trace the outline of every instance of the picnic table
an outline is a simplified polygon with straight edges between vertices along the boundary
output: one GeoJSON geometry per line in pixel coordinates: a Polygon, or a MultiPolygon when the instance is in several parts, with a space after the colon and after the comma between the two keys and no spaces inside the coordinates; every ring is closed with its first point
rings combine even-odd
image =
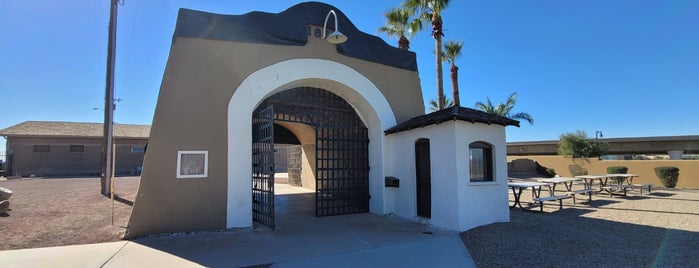
{"type": "Polygon", "coordinates": [[[610,177],[609,178],[614,180],[618,186],[624,184],[629,185],[633,184],[633,180],[634,178],[640,176],[637,174],[605,174],[610,177]]]}
{"type": "Polygon", "coordinates": [[[543,202],[548,201],[553,201],[558,200],[560,209],[562,209],[562,199],[570,198],[572,196],[566,195],[554,195],[551,183],[537,182],[508,182],[508,187],[511,188],[514,196],[514,202],[509,208],[513,208],[517,206],[526,211],[530,211],[523,207],[521,203],[521,196],[523,191],[528,188],[532,188],[532,204],[539,204],[540,209],[543,213],[543,202]],[[550,195],[545,197],[541,197],[541,188],[545,186],[548,187],[550,195]]]}
{"type": "Polygon", "coordinates": [[[574,177],[582,179],[586,187],[591,189],[593,184],[596,179],[600,182],[600,192],[602,189],[602,185],[606,184],[607,176],[603,175],[580,175],[574,177]]]}
{"type": "Polygon", "coordinates": [[[619,191],[623,191],[623,195],[626,196],[626,189],[632,187],[633,178],[638,177],[638,174],[601,174],[597,175],[585,175],[575,176],[578,178],[583,179],[586,186],[591,189],[594,182],[594,180],[598,180],[600,186],[598,192],[606,191],[611,195],[615,192],[619,191]]]}
{"type": "Polygon", "coordinates": [[[512,189],[514,197],[514,204],[509,207],[513,208],[518,205],[520,208],[524,209],[521,204],[521,196],[523,191],[528,188],[532,188],[532,198],[535,199],[540,197],[541,187],[545,186],[550,188],[551,184],[547,183],[537,182],[508,182],[508,187],[512,189]]]}
{"type": "Polygon", "coordinates": [[[571,191],[573,182],[582,180],[581,178],[561,177],[556,177],[554,178],[536,178],[536,181],[541,182],[547,183],[551,183],[552,185],[552,191],[555,192],[555,189],[558,184],[563,184],[566,188],[567,191],[571,191]]]}

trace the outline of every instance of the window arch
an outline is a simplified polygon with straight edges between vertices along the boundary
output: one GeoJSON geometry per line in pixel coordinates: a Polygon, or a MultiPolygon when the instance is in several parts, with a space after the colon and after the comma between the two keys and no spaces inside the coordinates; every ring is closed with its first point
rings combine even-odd
{"type": "Polygon", "coordinates": [[[469,148],[470,182],[479,182],[494,181],[493,162],[493,148],[490,144],[480,141],[470,143],[469,148]]]}

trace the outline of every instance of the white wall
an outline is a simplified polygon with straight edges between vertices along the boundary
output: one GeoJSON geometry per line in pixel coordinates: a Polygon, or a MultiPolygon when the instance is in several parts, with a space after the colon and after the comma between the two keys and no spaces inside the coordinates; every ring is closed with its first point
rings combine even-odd
{"type": "Polygon", "coordinates": [[[505,127],[499,125],[475,124],[457,120],[456,125],[457,136],[456,143],[457,152],[458,182],[459,226],[458,230],[463,231],[479,226],[496,222],[508,222],[510,217],[508,200],[507,175],[507,160],[505,127]],[[494,169],[494,182],[470,182],[469,155],[469,144],[477,141],[482,141],[493,145],[494,169]]]}
{"type": "Polygon", "coordinates": [[[417,215],[416,190],[415,143],[418,139],[425,138],[430,141],[431,173],[431,194],[432,198],[431,205],[431,219],[421,219],[434,225],[455,230],[458,225],[458,219],[455,215],[454,204],[457,199],[457,188],[455,183],[456,171],[456,163],[453,157],[456,153],[456,149],[453,145],[455,140],[453,123],[447,122],[439,125],[435,125],[392,134],[387,136],[392,158],[387,160],[391,169],[387,172],[387,176],[393,176],[400,179],[400,187],[391,189],[393,193],[393,213],[401,217],[412,219],[420,219],[417,215]]]}
{"type": "Polygon", "coordinates": [[[464,231],[478,226],[495,222],[509,221],[509,211],[507,189],[507,171],[505,133],[505,128],[498,125],[476,124],[460,121],[449,121],[443,123],[387,135],[386,175],[400,178],[400,188],[389,188],[393,213],[401,217],[426,221],[435,226],[453,230],[464,231]],[[432,187],[432,217],[428,219],[421,219],[417,216],[416,205],[416,188],[414,144],[419,138],[426,138],[430,140],[432,187]],[[495,182],[471,183],[468,158],[468,145],[475,141],[482,141],[492,144],[494,148],[494,170],[495,182]]]}

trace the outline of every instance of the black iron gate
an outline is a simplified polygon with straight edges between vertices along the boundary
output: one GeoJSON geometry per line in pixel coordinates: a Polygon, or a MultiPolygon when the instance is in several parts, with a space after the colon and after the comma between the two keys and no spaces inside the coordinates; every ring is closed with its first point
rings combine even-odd
{"type": "Polygon", "coordinates": [[[302,186],[301,180],[302,164],[302,148],[299,144],[294,146],[287,147],[288,175],[288,183],[293,186],[302,186]]]}
{"type": "Polygon", "coordinates": [[[263,109],[256,111],[253,117],[253,141],[252,164],[252,202],[253,220],[258,222],[272,229],[275,229],[274,210],[274,117],[273,106],[271,105],[263,109]]]}
{"type": "Polygon", "coordinates": [[[369,195],[368,186],[369,182],[368,145],[368,136],[367,127],[316,126],[316,216],[324,216],[369,212],[369,195]]]}
{"type": "MultiPolygon", "coordinates": [[[[351,105],[337,95],[322,89],[307,87],[301,87],[280,92],[266,99],[255,113],[254,130],[268,129],[264,125],[272,129],[273,121],[280,121],[305,124],[314,127],[316,135],[316,167],[315,171],[316,179],[316,216],[324,216],[369,212],[369,193],[368,130],[351,105]],[[272,114],[271,121],[268,113],[272,114]]],[[[289,173],[289,183],[301,182],[299,168],[298,177],[294,179],[290,168],[289,173]]],[[[264,209],[271,209],[273,214],[273,197],[264,204],[264,209]]],[[[272,136],[265,132],[257,136],[264,137],[272,136]]],[[[271,146],[265,142],[261,142],[267,149],[271,146]]],[[[274,226],[272,213],[268,220],[272,220],[271,226],[274,226]]]]}

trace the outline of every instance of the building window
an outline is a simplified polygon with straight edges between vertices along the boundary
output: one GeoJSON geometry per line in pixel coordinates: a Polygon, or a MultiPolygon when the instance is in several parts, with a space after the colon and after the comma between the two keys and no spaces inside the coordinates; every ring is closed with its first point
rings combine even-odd
{"type": "Polygon", "coordinates": [[[469,158],[470,168],[470,182],[476,182],[493,181],[493,167],[492,146],[484,142],[474,142],[469,145],[469,150],[470,154],[469,158]]]}
{"type": "Polygon", "coordinates": [[[177,178],[204,178],[208,177],[208,151],[178,151],[177,160],[177,178]]]}
{"type": "Polygon", "coordinates": [[[50,145],[34,145],[33,148],[33,152],[50,152],[50,145]]]}
{"type": "Polygon", "coordinates": [[[132,146],[131,149],[131,153],[136,154],[143,154],[145,151],[145,147],[143,146],[132,146]]]}
{"type": "Polygon", "coordinates": [[[70,145],[69,150],[71,152],[84,152],[84,145],[70,145]]]}

